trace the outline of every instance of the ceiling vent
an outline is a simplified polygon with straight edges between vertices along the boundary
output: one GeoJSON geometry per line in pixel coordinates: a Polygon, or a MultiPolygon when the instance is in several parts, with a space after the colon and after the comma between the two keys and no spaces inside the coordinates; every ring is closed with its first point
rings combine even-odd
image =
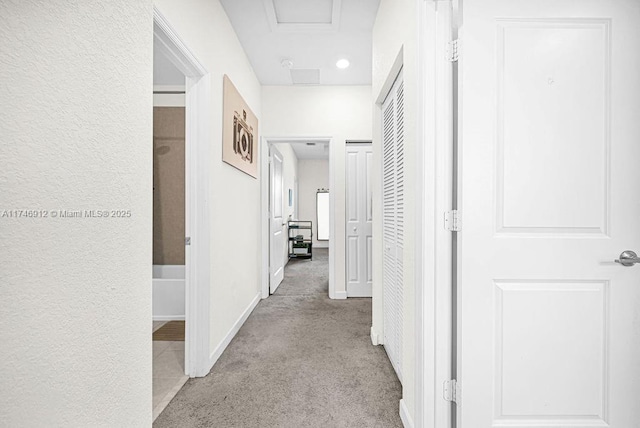
{"type": "Polygon", "coordinates": [[[291,69],[290,71],[293,85],[320,85],[320,69],[291,69]]]}

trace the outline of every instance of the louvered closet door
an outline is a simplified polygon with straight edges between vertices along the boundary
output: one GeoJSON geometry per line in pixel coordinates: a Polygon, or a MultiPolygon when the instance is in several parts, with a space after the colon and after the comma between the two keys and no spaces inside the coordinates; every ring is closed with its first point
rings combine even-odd
{"type": "Polygon", "coordinates": [[[385,349],[400,380],[403,381],[401,376],[403,317],[403,265],[402,261],[404,236],[404,151],[403,84],[401,71],[383,105],[383,270],[384,341],[385,349]]]}

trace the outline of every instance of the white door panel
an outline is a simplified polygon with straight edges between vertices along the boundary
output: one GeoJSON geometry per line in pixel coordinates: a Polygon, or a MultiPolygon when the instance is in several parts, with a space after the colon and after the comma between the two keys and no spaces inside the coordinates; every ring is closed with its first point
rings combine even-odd
{"type": "Polygon", "coordinates": [[[284,226],[283,209],[283,158],[279,151],[274,147],[270,147],[271,160],[270,167],[270,188],[271,200],[270,213],[271,211],[270,228],[270,293],[274,293],[276,289],[282,281],[284,277],[285,255],[285,247],[288,243],[284,226]]]}
{"type": "Polygon", "coordinates": [[[346,150],[346,170],[347,202],[346,206],[347,216],[346,228],[347,252],[347,293],[349,297],[371,297],[372,293],[371,262],[371,249],[370,242],[372,238],[372,197],[370,180],[371,170],[372,149],[371,144],[348,144],[346,150]]]}
{"type": "Polygon", "coordinates": [[[463,228],[459,235],[459,261],[458,378],[462,397],[458,409],[458,427],[598,427],[627,428],[640,426],[640,266],[624,267],[612,261],[624,250],[640,250],[640,197],[635,184],[640,182],[640,40],[640,2],[630,0],[600,1],[545,0],[533,2],[521,0],[491,0],[464,3],[460,68],[460,205],[463,228]]]}

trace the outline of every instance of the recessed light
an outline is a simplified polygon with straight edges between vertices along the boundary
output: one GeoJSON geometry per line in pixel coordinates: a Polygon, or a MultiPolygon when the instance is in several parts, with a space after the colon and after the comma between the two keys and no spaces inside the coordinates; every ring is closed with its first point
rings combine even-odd
{"type": "Polygon", "coordinates": [[[346,59],[341,59],[336,62],[336,67],[340,68],[341,69],[346,69],[350,64],[348,60],[346,59]]]}

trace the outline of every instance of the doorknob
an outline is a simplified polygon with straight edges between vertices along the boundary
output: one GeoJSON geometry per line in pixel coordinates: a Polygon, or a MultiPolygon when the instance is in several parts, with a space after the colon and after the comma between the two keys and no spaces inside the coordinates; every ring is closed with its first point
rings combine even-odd
{"type": "Polygon", "coordinates": [[[615,262],[627,267],[633,266],[636,263],[640,263],[640,259],[634,251],[626,250],[628,251],[624,251],[620,254],[619,259],[616,259],[615,262]]]}
{"type": "Polygon", "coordinates": [[[357,232],[357,227],[353,227],[353,232],[357,232]]]}

